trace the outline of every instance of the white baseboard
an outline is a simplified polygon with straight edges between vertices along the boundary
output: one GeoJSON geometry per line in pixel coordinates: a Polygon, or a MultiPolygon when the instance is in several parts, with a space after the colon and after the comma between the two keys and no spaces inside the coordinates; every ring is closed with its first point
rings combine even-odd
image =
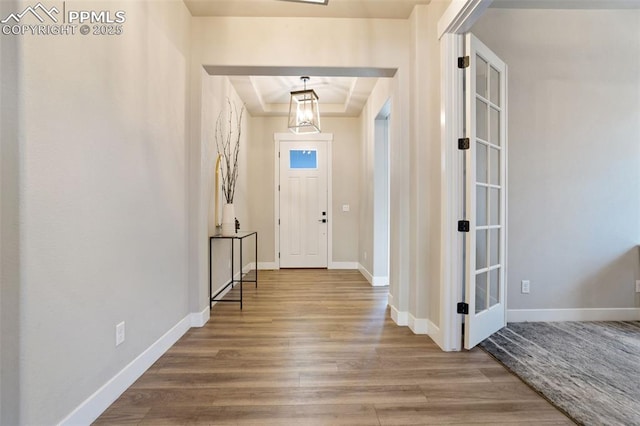
{"type": "Polygon", "coordinates": [[[408,312],[404,311],[399,311],[394,307],[396,306],[391,306],[390,308],[392,321],[393,320],[398,326],[407,326],[408,324],[408,312]]]}
{"type": "Polygon", "coordinates": [[[444,336],[440,327],[436,326],[432,321],[428,320],[428,329],[429,333],[428,334],[431,339],[443,350],[445,350],[444,340],[444,336]]]}
{"type": "Polygon", "coordinates": [[[389,285],[389,281],[388,277],[377,276],[373,276],[372,278],[371,285],[374,286],[387,286],[389,285]]]}
{"type": "MultiPolygon", "coordinates": [[[[224,290],[223,292],[218,295],[216,299],[220,299],[224,297],[233,287],[234,286],[228,285],[224,290]]],[[[212,296],[216,294],[223,286],[212,292],[212,296]]],[[[240,274],[238,273],[237,272],[233,279],[238,279],[240,278],[240,274]]],[[[218,302],[213,301],[215,302],[211,302],[211,306],[215,306],[218,302]]]]}
{"type": "Polygon", "coordinates": [[[414,334],[429,334],[429,322],[427,319],[415,318],[412,314],[408,313],[408,325],[414,334]]]}
{"type": "Polygon", "coordinates": [[[83,402],[58,424],[61,425],[88,425],[94,421],[127,389],[172,346],[177,341],[191,328],[192,315],[200,316],[204,313],[195,313],[186,316],[162,336],[83,402]]]}
{"type": "Polygon", "coordinates": [[[582,309],[513,309],[507,311],[507,322],[548,322],[571,321],[640,321],[640,308],[584,308],[582,309]]]}
{"type": "Polygon", "coordinates": [[[209,321],[210,317],[210,308],[208,305],[203,311],[190,314],[190,323],[191,327],[202,327],[209,321]]]}
{"type": "Polygon", "coordinates": [[[278,269],[276,263],[277,262],[258,262],[258,270],[274,270],[278,269]]]}
{"type": "MultiPolygon", "coordinates": [[[[274,270],[278,269],[278,268],[275,262],[258,262],[258,266],[257,269],[260,270],[274,270]]],[[[249,270],[253,270],[256,269],[256,263],[254,262],[250,262],[250,263],[246,265],[243,269],[245,273],[249,271],[249,270]]]]}
{"type": "Polygon", "coordinates": [[[374,276],[361,264],[357,263],[354,269],[358,269],[361,273],[367,280],[372,286],[389,286],[389,281],[388,277],[374,276]]]}
{"type": "Polygon", "coordinates": [[[372,283],[373,279],[373,277],[371,274],[363,265],[359,264],[358,263],[357,268],[361,274],[366,278],[369,283],[372,283]]]}
{"type": "Polygon", "coordinates": [[[343,270],[357,270],[359,266],[360,265],[356,262],[330,262],[328,268],[328,269],[343,270]]]}

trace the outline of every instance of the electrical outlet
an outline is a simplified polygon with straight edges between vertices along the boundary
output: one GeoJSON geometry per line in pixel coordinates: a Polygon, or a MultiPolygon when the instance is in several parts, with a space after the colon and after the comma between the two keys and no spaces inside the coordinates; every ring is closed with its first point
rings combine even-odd
{"type": "Polygon", "coordinates": [[[528,280],[522,280],[521,283],[521,293],[524,294],[529,294],[530,292],[530,281],[528,280]]]}
{"type": "Polygon", "coordinates": [[[124,342],[125,338],[125,323],[124,321],[116,325],[116,346],[118,346],[124,342]]]}
{"type": "Polygon", "coordinates": [[[640,293],[640,280],[636,280],[636,282],[635,289],[636,293],[640,293]]]}

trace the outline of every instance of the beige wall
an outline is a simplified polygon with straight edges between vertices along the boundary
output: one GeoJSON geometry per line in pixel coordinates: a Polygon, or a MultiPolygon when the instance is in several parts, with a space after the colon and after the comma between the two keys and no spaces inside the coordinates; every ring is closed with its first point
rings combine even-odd
{"type": "MultiPolygon", "coordinates": [[[[360,131],[357,118],[342,118],[322,117],[322,132],[333,134],[332,151],[332,173],[333,209],[330,216],[333,236],[333,258],[328,262],[357,262],[358,244],[358,217],[359,211],[358,178],[360,166],[358,151],[360,140],[360,131]],[[350,212],[342,212],[342,204],[350,204],[350,212]]],[[[260,263],[271,264],[275,262],[274,195],[275,173],[274,166],[275,150],[274,133],[288,132],[286,117],[255,117],[252,121],[250,132],[247,169],[249,174],[249,207],[253,229],[259,232],[260,241],[258,257],[260,263]]]]}
{"type": "Polygon", "coordinates": [[[640,240],[640,74],[640,11],[500,10],[490,9],[472,30],[509,65],[509,102],[508,203],[509,207],[508,262],[508,309],[563,308],[624,308],[640,306],[639,296],[634,291],[634,281],[640,278],[637,245],[640,240]],[[525,295],[520,293],[520,280],[531,280],[531,294],[525,295]]]}
{"type": "MultiPolygon", "coordinates": [[[[394,89],[397,96],[396,144],[400,148],[392,157],[392,173],[399,188],[393,196],[401,200],[408,200],[408,149],[404,148],[407,143],[409,84],[408,75],[410,22],[406,20],[254,18],[193,18],[193,69],[202,65],[255,66],[281,67],[285,66],[356,67],[398,68],[394,89]],[[323,38],[314,35],[323,34],[323,38]]],[[[204,223],[189,230],[193,242],[191,259],[192,309],[206,306],[206,282],[207,276],[206,247],[204,223]]],[[[348,231],[343,242],[334,245],[334,261],[357,261],[358,239],[354,218],[360,217],[360,207],[348,214],[336,213],[333,233],[348,231]]],[[[392,266],[399,278],[397,282],[407,286],[408,249],[404,242],[408,241],[408,202],[399,202],[392,219],[398,232],[392,233],[398,253],[403,252],[395,259],[407,259],[403,265],[392,266]]],[[[269,247],[273,247],[269,225],[273,202],[261,192],[260,199],[265,198],[256,210],[251,209],[252,224],[265,238],[260,241],[261,252],[265,254],[264,261],[269,262],[269,247]]],[[[263,138],[269,138],[263,142],[272,145],[272,132],[278,127],[265,119],[257,119],[249,131],[255,137],[257,132],[264,133],[251,141],[252,145],[263,138]]],[[[201,72],[192,72],[192,109],[199,110],[201,103],[201,72]]],[[[199,118],[192,120],[192,152],[199,153],[201,125],[199,118]]],[[[198,204],[199,173],[195,172],[191,176],[192,208],[202,211],[198,204]]],[[[358,199],[351,204],[360,204],[361,198],[342,193],[341,189],[334,194],[334,209],[340,209],[342,202],[335,196],[358,199]]],[[[344,169],[345,178],[359,175],[357,170],[344,169]]],[[[195,155],[191,160],[192,167],[200,167],[201,161],[195,155]]],[[[357,135],[358,128],[349,126],[348,134],[357,135]]],[[[256,153],[267,154],[265,146],[256,148],[256,153]]],[[[264,170],[269,173],[274,166],[264,164],[264,170]]],[[[260,178],[251,171],[251,182],[260,178]]],[[[330,119],[322,126],[329,132],[330,119]]],[[[256,188],[264,188],[268,184],[261,181],[256,188]]],[[[334,152],[334,161],[342,148],[334,152]]],[[[250,160],[251,164],[263,162],[259,157],[256,162],[250,160]]],[[[344,128],[336,122],[336,129],[344,128]]]]}
{"type": "MultiPolygon", "coordinates": [[[[17,424],[19,420],[20,400],[20,366],[19,362],[20,352],[20,279],[19,184],[20,116],[19,112],[21,84],[20,78],[21,64],[19,57],[19,40],[12,37],[0,37],[0,125],[0,288],[0,424],[5,425],[17,424]]],[[[0,15],[5,16],[19,8],[16,1],[0,2],[0,15]]]]}
{"type": "MultiPolygon", "coordinates": [[[[210,229],[213,160],[211,126],[225,97],[235,97],[226,79],[207,76],[201,65],[371,67],[398,69],[395,78],[382,81],[363,116],[369,119],[324,119],[323,130],[333,133],[334,262],[365,262],[363,250],[371,256],[372,208],[367,195],[373,170],[370,160],[373,120],[384,102],[392,98],[391,141],[391,244],[390,292],[398,309],[418,317],[428,316],[427,271],[410,272],[432,254],[423,242],[432,240],[428,231],[438,219],[422,217],[424,199],[438,198],[425,190],[434,183],[422,167],[434,161],[428,153],[438,142],[425,139],[418,122],[432,131],[433,114],[411,114],[411,105],[421,110],[430,85],[421,83],[422,72],[437,65],[426,61],[422,47],[424,17],[416,15],[410,20],[243,18],[191,18],[182,1],[91,3],[127,10],[126,33],[116,38],[74,38],[22,37],[15,45],[2,40],[2,147],[0,162],[2,177],[2,306],[2,367],[11,366],[18,351],[5,347],[19,337],[20,373],[2,374],[3,421],[14,413],[4,410],[8,386],[17,382],[19,422],[50,425],[62,419],[190,313],[203,311],[208,304],[207,242],[210,229]],[[113,339],[115,324],[123,320],[127,323],[127,342],[115,349],[113,339]],[[19,259],[19,270],[6,261],[5,249],[19,259]],[[19,235],[6,232],[19,214],[19,235]],[[4,307],[19,295],[18,313],[4,307]],[[19,315],[20,320],[6,321],[7,313],[19,315]],[[6,63],[6,52],[14,54],[15,62],[6,63]],[[350,213],[341,212],[342,203],[351,205],[350,213]],[[5,286],[7,275],[16,285],[5,286]]],[[[269,262],[273,196],[260,198],[273,173],[273,132],[281,130],[275,119],[247,117],[241,163],[243,168],[236,204],[242,226],[261,231],[261,261],[269,262]]]]}
{"type": "MultiPolygon", "coordinates": [[[[398,133],[398,126],[393,124],[402,120],[395,107],[398,103],[397,94],[394,98],[394,88],[398,78],[392,79],[379,79],[361,114],[362,141],[360,151],[361,164],[360,181],[360,202],[361,206],[359,222],[359,263],[369,275],[374,275],[374,194],[374,176],[377,171],[375,167],[376,150],[375,137],[375,120],[388,100],[391,104],[391,109],[389,127],[389,143],[391,152],[400,147],[402,143],[402,137],[398,133]]],[[[390,280],[390,294],[396,294],[399,288],[399,277],[390,280]]],[[[395,264],[400,261],[397,246],[390,251],[390,263],[395,264]]],[[[391,208],[397,216],[398,211],[391,200],[391,208]]],[[[391,240],[399,228],[395,227],[391,232],[391,240]]],[[[397,202],[392,190],[390,196],[397,202]]],[[[398,266],[390,268],[397,273],[398,266]]],[[[389,185],[394,188],[393,181],[389,185]]]]}
{"type": "Polygon", "coordinates": [[[19,70],[20,136],[19,176],[20,206],[20,372],[19,401],[20,424],[56,424],[107,382],[189,313],[187,295],[187,106],[190,45],[189,31],[190,17],[182,1],[167,2],[125,2],[91,3],[95,7],[126,10],[127,19],[124,35],[109,37],[20,37],[21,66],[19,70]],[[115,348],[115,324],[126,320],[126,342],[115,348]]]}
{"type": "MultiPolygon", "coordinates": [[[[240,112],[242,107],[242,102],[229,80],[227,76],[209,76],[201,69],[202,82],[201,135],[201,162],[200,166],[202,182],[200,199],[202,204],[201,220],[205,222],[202,226],[207,228],[206,236],[216,235],[220,230],[215,228],[215,166],[218,153],[215,137],[215,124],[221,112],[228,118],[228,102],[240,112]]],[[[252,209],[251,196],[249,192],[250,185],[248,177],[251,169],[249,166],[250,150],[249,142],[253,119],[246,110],[243,114],[238,162],[239,170],[234,199],[234,211],[242,230],[253,230],[251,215],[252,209]]],[[[231,280],[231,244],[229,240],[215,240],[211,243],[212,257],[212,294],[216,293],[231,280]]],[[[243,268],[253,261],[253,236],[243,244],[244,249],[243,268]]],[[[234,245],[235,254],[234,275],[240,272],[239,255],[239,244],[234,245]]],[[[224,196],[221,203],[226,203],[224,196]]],[[[207,296],[208,298],[208,287],[206,287],[207,296]]],[[[198,307],[196,311],[203,310],[198,307]]],[[[206,277],[208,280],[208,269],[206,277]]]]}

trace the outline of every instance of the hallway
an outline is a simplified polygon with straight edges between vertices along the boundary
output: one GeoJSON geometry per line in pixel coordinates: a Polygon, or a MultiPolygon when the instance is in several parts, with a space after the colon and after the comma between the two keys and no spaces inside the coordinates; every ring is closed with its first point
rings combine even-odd
{"type": "Polygon", "coordinates": [[[573,424],[570,420],[512,375],[480,349],[456,353],[444,353],[427,336],[415,335],[408,328],[395,325],[387,313],[387,287],[371,287],[358,271],[314,270],[259,271],[258,289],[251,282],[244,287],[244,311],[235,303],[218,303],[212,308],[211,319],[205,327],[191,329],[100,417],[95,424],[147,424],[151,425],[214,424],[234,425],[245,424],[305,425],[346,424],[372,425],[411,424],[573,424]]]}

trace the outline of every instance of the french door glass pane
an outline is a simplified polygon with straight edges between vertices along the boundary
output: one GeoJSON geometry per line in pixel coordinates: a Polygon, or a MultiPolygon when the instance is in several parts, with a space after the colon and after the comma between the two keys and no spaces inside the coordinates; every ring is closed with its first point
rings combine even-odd
{"type": "Polygon", "coordinates": [[[500,269],[494,269],[489,272],[489,307],[493,306],[499,303],[499,295],[500,297],[499,291],[500,269]]]}
{"type": "Polygon", "coordinates": [[[488,76],[488,65],[486,61],[479,56],[476,56],[477,61],[476,64],[476,93],[486,99],[488,98],[488,90],[487,86],[488,76]]]}
{"type": "Polygon", "coordinates": [[[498,149],[490,147],[489,149],[490,155],[490,164],[489,183],[493,185],[500,185],[500,152],[498,149]]]}
{"type": "Polygon", "coordinates": [[[500,107],[500,73],[494,68],[490,66],[490,101],[500,107]]]}
{"type": "Polygon", "coordinates": [[[489,191],[489,208],[490,214],[489,221],[489,225],[500,225],[500,190],[492,187],[489,191]]]}
{"type": "Polygon", "coordinates": [[[477,313],[482,311],[487,308],[487,272],[476,275],[475,302],[475,312],[477,313]]]}
{"type": "Polygon", "coordinates": [[[488,172],[487,168],[488,160],[487,161],[488,153],[487,154],[488,147],[485,145],[477,142],[476,147],[477,147],[476,154],[476,181],[479,183],[488,183],[488,172]]]}
{"type": "Polygon", "coordinates": [[[476,230],[476,271],[487,267],[487,230],[476,230]]]}
{"type": "Polygon", "coordinates": [[[486,187],[481,186],[477,186],[476,201],[476,226],[487,226],[487,204],[488,192],[486,187]]]}
{"type": "Polygon", "coordinates": [[[500,263],[499,251],[500,249],[500,229],[492,229],[489,231],[490,239],[490,244],[489,242],[490,250],[490,261],[489,266],[493,266],[501,264],[500,263]]]}
{"type": "Polygon", "coordinates": [[[489,107],[487,103],[477,98],[476,105],[476,137],[485,141],[488,141],[488,111],[489,107]]]}
{"type": "Polygon", "coordinates": [[[495,145],[500,146],[501,143],[500,138],[500,111],[492,107],[490,109],[490,133],[489,142],[495,145]]]}

